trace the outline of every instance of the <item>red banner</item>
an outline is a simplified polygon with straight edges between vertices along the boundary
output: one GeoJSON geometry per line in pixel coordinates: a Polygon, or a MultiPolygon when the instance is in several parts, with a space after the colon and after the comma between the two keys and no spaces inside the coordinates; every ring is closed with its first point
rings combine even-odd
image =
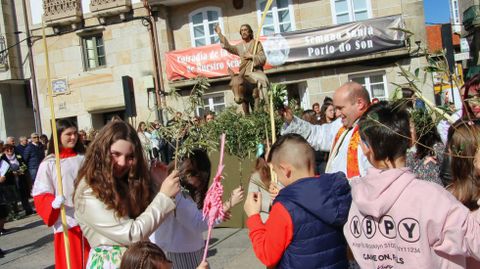
{"type": "MultiPolygon", "coordinates": [[[[195,78],[200,75],[209,78],[228,76],[228,67],[238,74],[240,62],[240,57],[232,54],[221,48],[220,44],[216,44],[206,46],[168,52],[165,54],[166,60],[166,67],[167,77],[170,81],[182,79],[190,79],[195,78]]],[[[267,64],[265,70],[273,67],[267,64]]],[[[239,43],[238,42],[231,42],[232,44],[239,43]]]]}
{"type": "MultiPolygon", "coordinates": [[[[277,34],[264,37],[260,37],[268,63],[265,69],[292,63],[314,61],[326,61],[349,58],[405,47],[405,33],[399,29],[405,27],[401,15],[396,15],[325,27],[307,29],[277,34]]],[[[166,53],[167,75],[169,80],[174,80],[186,78],[194,78],[200,75],[210,78],[228,75],[228,66],[237,73],[240,62],[239,57],[228,53],[218,45],[213,45],[166,53]]]]}

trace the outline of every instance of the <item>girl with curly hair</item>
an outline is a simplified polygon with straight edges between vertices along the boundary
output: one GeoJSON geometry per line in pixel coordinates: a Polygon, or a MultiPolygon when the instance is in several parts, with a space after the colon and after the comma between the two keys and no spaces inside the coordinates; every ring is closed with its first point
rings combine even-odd
{"type": "Polygon", "coordinates": [[[142,240],[147,240],[149,236],[176,207],[173,198],[179,191],[179,180],[177,171],[173,171],[163,182],[157,193],[153,184],[153,178],[164,177],[166,173],[159,173],[156,163],[152,164],[149,172],[140,140],[134,128],[127,123],[118,120],[114,120],[105,126],[90,145],[85,157],[85,161],[80,170],[77,179],[74,199],[75,211],[75,216],[92,248],[90,252],[86,268],[119,268],[123,253],[129,245],[142,240]]]}

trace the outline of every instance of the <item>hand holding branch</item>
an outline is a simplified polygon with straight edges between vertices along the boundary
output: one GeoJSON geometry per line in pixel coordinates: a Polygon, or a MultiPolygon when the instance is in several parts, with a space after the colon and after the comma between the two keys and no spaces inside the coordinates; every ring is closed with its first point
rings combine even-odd
{"type": "Polygon", "coordinates": [[[250,192],[252,193],[248,193],[244,206],[244,210],[247,216],[249,217],[256,214],[259,214],[261,209],[261,205],[262,201],[261,192],[250,192]]]}
{"type": "Polygon", "coordinates": [[[180,190],[180,182],[178,174],[179,174],[177,170],[174,170],[163,182],[159,191],[163,193],[167,196],[172,198],[176,196],[176,195],[180,190]]]}

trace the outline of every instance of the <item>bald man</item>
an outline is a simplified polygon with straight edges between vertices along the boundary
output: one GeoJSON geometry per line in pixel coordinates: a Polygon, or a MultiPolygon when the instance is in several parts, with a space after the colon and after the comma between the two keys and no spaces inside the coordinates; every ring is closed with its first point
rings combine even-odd
{"type": "Polygon", "coordinates": [[[370,100],[368,92],[363,86],[355,82],[347,82],[336,90],[333,97],[333,102],[336,109],[340,116],[334,122],[321,125],[313,125],[294,116],[290,110],[285,111],[284,118],[286,123],[281,131],[282,134],[293,133],[299,134],[305,138],[315,150],[330,151],[330,154],[325,171],[326,173],[343,172],[349,179],[354,177],[366,175],[366,171],[371,165],[364,155],[360,146],[360,137],[357,122],[361,115],[366,111],[370,104],[370,100]]]}

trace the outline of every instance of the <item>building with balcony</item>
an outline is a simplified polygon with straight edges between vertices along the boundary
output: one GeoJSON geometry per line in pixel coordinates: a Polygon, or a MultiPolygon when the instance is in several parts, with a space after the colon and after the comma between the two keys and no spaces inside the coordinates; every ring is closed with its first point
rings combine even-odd
{"type": "MultiPolygon", "coordinates": [[[[234,103],[225,67],[238,67],[238,59],[227,60],[229,56],[220,50],[214,28],[218,23],[229,41],[240,40],[238,32],[241,25],[248,22],[256,34],[266,0],[245,1],[241,0],[146,0],[152,9],[156,32],[149,33],[149,14],[140,0],[45,0],[41,3],[31,0],[29,4],[32,18],[31,25],[34,34],[38,34],[43,13],[46,21],[52,79],[58,89],[55,98],[55,110],[58,118],[74,118],[82,129],[99,128],[113,115],[125,116],[129,109],[125,96],[134,95],[137,121],[151,121],[159,117],[154,108],[157,100],[154,92],[150,90],[156,83],[161,91],[176,90],[185,97],[194,84],[196,75],[205,75],[210,78],[211,86],[204,96],[205,106],[196,112],[201,115],[206,110],[219,111],[234,103]],[[132,87],[124,91],[124,76],[130,77],[132,87]],[[184,73],[175,68],[186,68],[184,73]],[[158,47],[159,57],[154,53],[158,47]]],[[[287,84],[289,99],[296,99],[303,108],[310,108],[314,102],[320,102],[342,84],[350,80],[357,81],[364,85],[373,98],[388,99],[394,94],[395,85],[406,81],[398,75],[398,65],[412,70],[425,64],[424,58],[417,52],[426,43],[422,0],[274,0],[261,30],[261,39],[268,52],[269,67],[266,71],[270,82],[287,84]],[[395,30],[394,25],[414,33],[408,41],[403,32],[395,30]],[[299,47],[291,46],[298,41],[304,42],[299,47]]],[[[38,41],[33,45],[36,66],[41,110],[47,112],[44,50],[38,41]]],[[[183,110],[184,100],[167,97],[166,104],[178,110],[183,110]]],[[[433,90],[430,84],[423,93],[433,101],[433,90]]],[[[42,122],[47,129],[48,116],[44,115],[42,122]]]]}
{"type": "Polygon", "coordinates": [[[30,84],[31,73],[30,72],[28,43],[31,39],[26,35],[27,31],[25,20],[25,14],[21,0],[13,1],[2,1],[0,5],[0,139],[3,140],[8,136],[14,136],[16,137],[25,135],[29,136],[31,132],[35,132],[34,110],[33,112],[34,104],[31,96],[32,88],[30,84]]]}
{"type": "MultiPolygon", "coordinates": [[[[405,81],[398,75],[398,65],[414,69],[424,64],[424,59],[418,56],[418,45],[425,46],[425,28],[422,1],[412,1],[394,0],[388,1],[366,0],[361,1],[343,0],[298,1],[292,0],[275,0],[267,16],[260,33],[267,39],[263,43],[266,48],[268,60],[273,66],[275,60],[268,57],[269,40],[282,40],[275,38],[282,37],[288,40],[289,56],[285,63],[275,66],[266,71],[270,82],[287,84],[289,98],[296,99],[303,108],[310,108],[316,102],[322,102],[325,96],[332,96],[334,90],[344,83],[351,80],[359,82],[365,86],[372,98],[387,99],[393,95],[396,87],[392,83],[401,84],[405,81]],[[414,33],[409,48],[407,41],[399,46],[386,47],[377,51],[361,50],[358,42],[384,38],[388,34],[396,35],[401,33],[383,32],[375,26],[389,16],[401,19],[399,28],[404,28],[414,33]],[[362,36],[361,29],[371,29],[375,29],[354,42],[355,30],[362,36]],[[348,54],[342,45],[348,46],[348,41],[353,49],[348,54]],[[293,47],[300,42],[304,42],[301,49],[293,47]],[[332,31],[337,36],[329,38],[332,31]],[[352,37],[346,42],[344,36],[352,37]]],[[[240,40],[238,32],[242,23],[250,23],[256,34],[266,0],[247,1],[211,1],[190,1],[186,3],[179,1],[162,1],[169,16],[165,29],[171,29],[171,33],[161,40],[165,48],[170,50],[165,60],[167,68],[186,59],[193,59],[194,57],[178,58],[175,62],[175,55],[194,56],[210,45],[218,43],[212,25],[219,24],[228,40],[240,40]]],[[[229,77],[212,75],[212,89],[205,97],[206,108],[217,111],[232,103],[232,94],[228,89],[229,77]]],[[[169,87],[188,90],[192,83],[187,76],[178,75],[167,79],[169,87]]],[[[424,91],[428,97],[433,99],[433,92],[431,88],[424,91]]],[[[286,43],[282,41],[273,41],[274,46],[286,43]]],[[[216,68],[208,65],[203,68],[216,68]]],[[[389,29],[394,26],[383,26],[389,29]]]]}

